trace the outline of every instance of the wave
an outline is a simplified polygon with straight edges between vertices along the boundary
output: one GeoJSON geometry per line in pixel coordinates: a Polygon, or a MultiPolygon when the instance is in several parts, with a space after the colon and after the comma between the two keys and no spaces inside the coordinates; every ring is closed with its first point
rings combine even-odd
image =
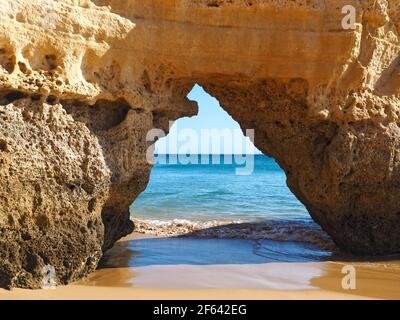
{"type": "Polygon", "coordinates": [[[181,236],[199,238],[234,239],[257,240],[267,240],[293,242],[299,242],[310,245],[315,245],[320,249],[332,251],[335,250],[335,245],[329,236],[315,223],[311,221],[291,220],[268,220],[260,222],[248,222],[239,220],[231,221],[218,220],[210,221],[195,221],[183,219],[163,220],[152,219],[146,220],[133,219],[136,232],[158,236],[169,237],[181,236]]]}

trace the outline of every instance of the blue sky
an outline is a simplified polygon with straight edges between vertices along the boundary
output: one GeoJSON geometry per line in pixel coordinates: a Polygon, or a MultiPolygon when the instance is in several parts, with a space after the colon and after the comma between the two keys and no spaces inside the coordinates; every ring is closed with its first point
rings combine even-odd
{"type": "Polygon", "coordinates": [[[199,108],[199,112],[198,116],[182,118],[176,121],[167,137],[159,140],[156,145],[156,153],[161,154],[170,153],[191,154],[195,153],[224,154],[260,153],[254,146],[249,139],[242,134],[239,124],[226,112],[222,109],[217,100],[205,92],[202,87],[196,85],[188,95],[189,99],[198,102],[199,108]],[[209,147],[201,137],[204,132],[211,133],[209,129],[213,129],[220,133],[230,134],[233,139],[226,139],[227,143],[222,142],[222,136],[217,136],[221,143],[215,143],[216,140],[211,140],[209,147]]]}

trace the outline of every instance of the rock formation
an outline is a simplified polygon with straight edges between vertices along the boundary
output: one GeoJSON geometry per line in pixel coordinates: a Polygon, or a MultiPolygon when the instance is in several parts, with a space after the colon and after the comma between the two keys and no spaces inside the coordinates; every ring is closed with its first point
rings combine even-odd
{"type": "Polygon", "coordinates": [[[64,284],[82,277],[94,270],[103,252],[112,246],[115,241],[134,230],[128,211],[130,205],[147,184],[151,167],[146,160],[146,134],[151,127],[167,130],[169,121],[196,113],[196,106],[185,97],[195,83],[201,84],[246,129],[254,128],[257,147],[277,160],[287,174],[289,187],[306,206],[312,216],[343,249],[359,254],[383,254],[400,252],[400,125],[400,1],[394,0],[60,0],[0,0],[0,287],[41,287],[42,268],[47,265],[55,266],[58,283],[64,284]],[[354,29],[344,29],[342,8],[348,4],[356,9],[354,29]]]}

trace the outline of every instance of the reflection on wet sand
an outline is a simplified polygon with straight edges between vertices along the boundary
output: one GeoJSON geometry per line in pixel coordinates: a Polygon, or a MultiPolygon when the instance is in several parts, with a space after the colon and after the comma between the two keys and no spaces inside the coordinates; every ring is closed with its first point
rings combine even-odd
{"type": "MultiPolygon", "coordinates": [[[[296,256],[296,243],[292,249],[288,243],[278,243],[267,250],[261,250],[261,255],[253,248],[258,246],[245,241],[219,240],[189,239],[185,238],[143,239],[133,238],[120,242],[106,254],[98,270],[86,280],[78,284],[84,286],[142,289],[146,288],[173,289],[185,288],[190,289],[234,288],[238,289],[271,290],[278,292],[288,291],[297,292],[301,297],[306,292],[330,292],[339,296],[359,298],[360,297],[391,299],[400,299],[400,262],[394,258],[387,262],[382,258],[374,262],[361,260],[343,256],[341,261],[331,261],[340,258],[324,254],[313,248],[307,248],[308,255],[296,256]],[[346,265],[353,265],[356,269],[356,290],[346,290],[342,288],[342,280],[344,276],[341,269],[346,265]],[[286,255],[279,255],[280,250],[284,251],[286,255]],[[186,257],[191,251],[190,258],[186,257]],[[294,254],[288,256],[287,252],[294,254]]],[[[264,246],[273,244],[267,242],[264,246]]]]}
{"type": "Polygon", "coordinates": [[[134,287],[133,283],[137,274],[130,268],[115,268],[109,269],[107,268],[103,269],[99,268],[95,273],[91,274],[88,278],[76,283],[76,285],[83,286],[103,287],[124,288],[134,287]]]}
{"type": "MultiPolygon", "coordinates": [[[[78,285],[104,287],[132,287],[135,276],[135,272],[130,266],[133,259],[139,255],[139,252],[134,250],[132,244],[135,240],[130,240],[126,241],[121,241],[115,244],[115,246],[104,255],[100,263],[97,271],[89,276],[88,278],[76,283],[78,285]]],[[[142,238],[143,237],[135,236],[136,239],[142,238]]]]}

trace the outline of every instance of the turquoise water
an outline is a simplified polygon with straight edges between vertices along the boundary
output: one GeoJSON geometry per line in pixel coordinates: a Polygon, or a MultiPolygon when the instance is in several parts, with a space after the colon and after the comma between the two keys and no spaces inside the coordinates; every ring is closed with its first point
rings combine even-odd
{"type": "Polygon", "coordinates": [[[145,192],[140,195],[131,208],[132,217],[156,227],[170,225],[172,229],[177,223],[198,226],[207,229],[207,233],[196,234],[196,236],[214,236],[220,238],[263,239],[283,241],[297,241],[326,246],[330,243],[330,239],[311,218],[306,209],[296,198],[287,187],[285,174],[273,159],[262,155],[256,155],[254,159],[254,172],[249,175],[236,175],[237,164],[223,164],[223,157],[220,164],[156,164],[152,172],[150,182],[145,192]],[[235,230],[221,230],[220,225],[235,223],[235,230]]]}
{"type": "Polygon", "coordinates": [[[145,192],[136,200],[131,209],[135,218],[150,220],[161,220],[182,219],[192,221],[212,221],[216,220],[231,221],[259,221],[267,219],[282,219],[310,221],[309,213],[290,191],[286,185],[286,175],[273,159],[262,155],[256,155],[254,161],[254,172],[250,175],[236,175],[235,169],[239,166],[235,164],[190,164],[186,165],[178,164],[156,164],[152,171],[150,182],[145,192]]]}

